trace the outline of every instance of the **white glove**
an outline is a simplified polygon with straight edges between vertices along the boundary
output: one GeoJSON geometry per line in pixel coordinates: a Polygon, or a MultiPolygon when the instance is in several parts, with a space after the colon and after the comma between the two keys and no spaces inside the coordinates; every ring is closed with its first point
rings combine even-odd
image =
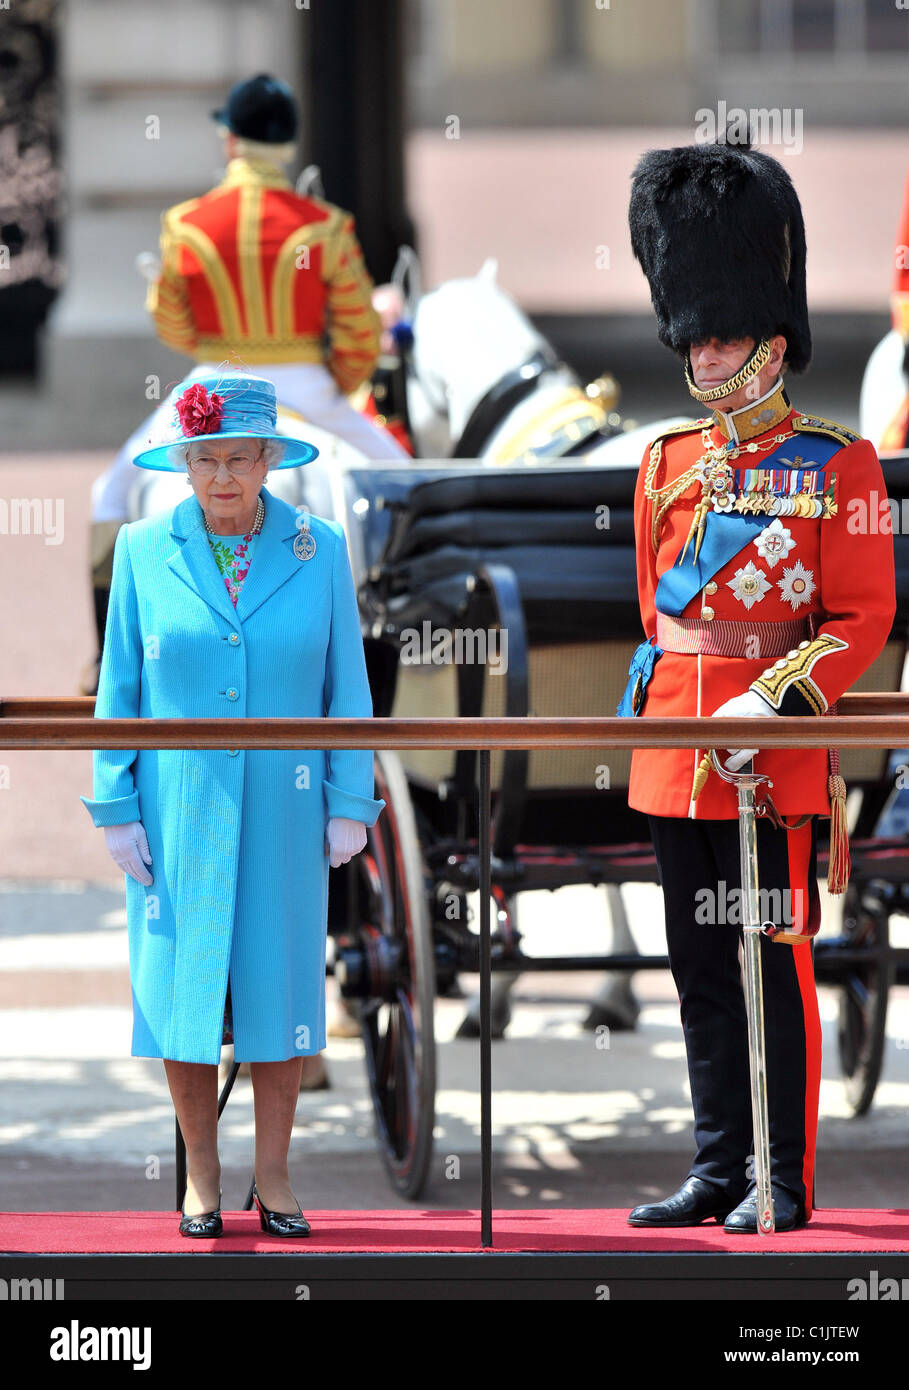
{"type": "MultiPolygon", "coordinates": [[[[746,692],[729,700],[713,711],[712,717],[755,717],[776,716],[777,710],[756,691],[748,690],[746,692]]],[[[732,756],[725,761],[724,766],[730,771],[738,771],[759,752],[758,748],[728,749],[732,756]]]]}
{"type": "Polygon", "coordinates": [[[136,256],[136,268],[140,275],[152,284],[160,278],[162,266],[159,259],[153,252],[143,251],[136,256]]]}
{"type": "Polygon", "coordinates": [[[107,849],[120,868],[138,882],[147,886],[153,883],[153,878],[144,866],[152,862],[145,830],[140,820],[128,823],[104,827],[107,849]]]}
{"type": "Polygon", "coordinates": [[[327,837],[331,868],[337,868],[346,863],[364,848],[367,842],[366,826],[358,821],[346,818],[332,818],[328,820],[327,837]]]}

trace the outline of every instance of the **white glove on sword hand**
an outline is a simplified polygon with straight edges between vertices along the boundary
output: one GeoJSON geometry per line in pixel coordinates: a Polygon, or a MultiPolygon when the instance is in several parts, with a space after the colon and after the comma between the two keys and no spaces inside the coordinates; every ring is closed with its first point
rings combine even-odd
{"type": "MultiPolygon", "coordinates": [[[[749,690],[727,701],[714,710],[711,717],[731,718],[736,717],[757,717],[776,716],[778,712],[767,700],[755,691],[749,690]]],[[[726,769],[733,772],[738,771],[760,751],[757,747],[745,749],[728,749],[731,755],[724,763],[726,769]]]]}

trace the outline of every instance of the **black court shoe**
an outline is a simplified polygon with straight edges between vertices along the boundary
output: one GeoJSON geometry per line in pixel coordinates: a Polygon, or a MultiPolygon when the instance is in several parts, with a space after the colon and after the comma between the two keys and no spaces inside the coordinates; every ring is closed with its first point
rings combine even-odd
{"type": "Polygon", "coordinates": [[[182,1236],[201,1238],[214,1238],[223,1235],[223,1226],[220,1206],[222,1194],[219,1189],[219,1205],[214,1211],[193,1216],[186,1216],[185,1211],[181,1208],[181,1218],[179,1226],[179,1232],[182,1236]]]}
{"type": "MultiPolygon", "coordinates": [[[[775,1231],[782,1232],[799,1229],[808,1224],[804,1204],[796,1199],[785,1189],[771,1182],[774,1211],[775,1231]]],[[[724,1229],[727,1233],[757,1234],[757,1199],[756,1190],[752,1189],[744,1199],[726,1218],[724,1229]]]]}
{"type": "Polygon", "coordinates": [[[661,1202],[639,1206],[632,1210],[627,1219],[629,1224],[646,1227],[676,1227],[693,1226],[711,1218],[721,1224],[735,1204],[734,1200],[723,1196],[719,1188],[694,1176],[687,1179],[675,1194],[661,1202]]]}
{"type": "Polygon", "coordinates": [[[280,1237],[304,1237],[310,1234],[310,1225],[300,1210],[295,1214],[284,1214],[272,1211],[265,1207],[260,1198],[254,1183],[253,1196],[259,1214],[261,1231],[280,1237]]]}

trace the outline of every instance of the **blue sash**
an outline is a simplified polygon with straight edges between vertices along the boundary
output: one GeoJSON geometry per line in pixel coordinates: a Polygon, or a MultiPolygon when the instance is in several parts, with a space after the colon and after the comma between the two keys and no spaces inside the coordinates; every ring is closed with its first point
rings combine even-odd
{"type": "MultiPolygon", "coordinates": [[[[680,554],[673,566],[660,576],[655,593],[656,611],[678,618],[709,580],[774,519],[770,514],[748,515],[710,510],[707,514],[701,548],[697,560],[693,562],[694,536],[683,561],[680,554]]],[[[802,474],[822,468],[842,446],[829,438],[801,433],[793,440],[788,440],[760,461],[761,470],[779,469],[781,477],[780,495],[788,495],[788,479],[792,470],[798,467],[800,484],[802,474]],[[798,465],[784,454],[795,453],[799,460],[798,465]]],[[[740,481],[745,470],[737,470],[736,481],[740,481]]]]}
{"type": "Polygon", "coordinates": [[[715,573],[744,548],[773,518],[765,515],[749,516],[709,511],[706,516],[702,545],[696,561],[692,563],[691,557],[695,542],[693,537],[684,560],[677,559],[674,565],[659,578],[655,593],[655,607],[658,612],[675,617],[679,616],[715,573]]]}

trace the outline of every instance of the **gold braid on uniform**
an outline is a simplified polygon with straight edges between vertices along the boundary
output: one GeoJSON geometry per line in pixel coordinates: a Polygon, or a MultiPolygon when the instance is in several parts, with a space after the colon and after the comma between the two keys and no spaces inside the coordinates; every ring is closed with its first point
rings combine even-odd
{"type": "Polygon", "coordinates": [[[657,506],[652,508],[651,541],[653,551],[657,552],[663,515],[694,481],[702,482],[702,498],[696,509],[689,538],[696,529],[703,533],[703,521],[712,501],[710,484],[705,472],[705,466],[711,463],[726,464],[739,457],[770,451],[793,436],[794,430],[781,431],[761,442],[750,441],[731,447],[716,448],[709,436],[709,430],[715,421],[703,418],[683,428],[687,433],[700,424],[704,454],[677,479],[661,488],[653,486],[653,480],[662,458],[663,435],[651,444],[648,466],[644,482],[645,497],[657,506]]]}
{"type": "MultiPolygon", "coordinates": [[[[653,487],[653,480],[662,458],[662,449],[663,437],[661,436],[651,445],[649,461],[644,484],[645,496],[657,506],[652,507],[651,534],[652,549],[657,552],[662,519],[666,511],[691,484],[700,477],[703,459],[699,459],[677,479],[661,488],[653,487]]],[[[700,425],[709,425],[710,421],[693,422],[700,425]]]]}

